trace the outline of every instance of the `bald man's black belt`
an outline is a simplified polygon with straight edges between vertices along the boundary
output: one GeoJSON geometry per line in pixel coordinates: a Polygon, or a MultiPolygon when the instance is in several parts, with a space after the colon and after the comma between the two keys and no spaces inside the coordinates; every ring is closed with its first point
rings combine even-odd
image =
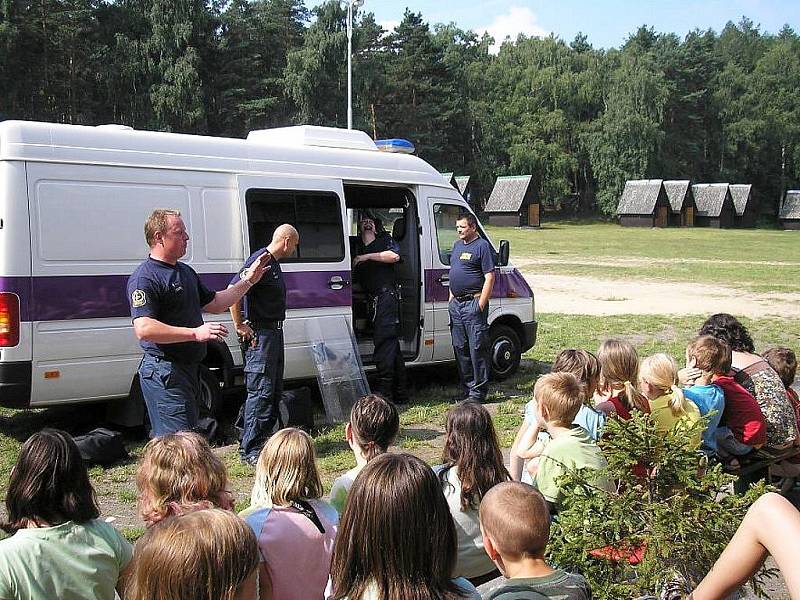
{"type": "Polygon", "coordinates": [[[281,330],[283,327],[283,321],[254,320],[250,320],[250,325],[252,329],[266,329],[281,330]]]}

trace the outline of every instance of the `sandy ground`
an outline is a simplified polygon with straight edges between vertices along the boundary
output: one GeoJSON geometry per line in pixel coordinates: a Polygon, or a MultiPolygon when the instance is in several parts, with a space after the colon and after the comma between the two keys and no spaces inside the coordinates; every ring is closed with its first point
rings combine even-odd
{"type": "Polygon", "coordinates": [[[570,314],[608,315],[621,314],[667,314],[674,315],[728,313],[753,318],[772,316],[787,318],[800,318],[800,293],[755,293],[730,287],[688,282],[638,281],[640,280],[623,281],[574,276],[535,273],[529,265],[522,265],[521,271],[534,291],[537,311],[570,314]]]}

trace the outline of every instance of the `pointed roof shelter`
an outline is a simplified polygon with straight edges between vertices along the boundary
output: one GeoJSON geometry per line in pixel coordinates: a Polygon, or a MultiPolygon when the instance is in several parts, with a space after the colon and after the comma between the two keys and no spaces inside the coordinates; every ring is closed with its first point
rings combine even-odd
{"type": "Polygon", "coordinates": [[[697,208],[696,219],[697,224],[720,228],[732,227],[735,219],[735,210],[728,183],[714,183],[712,184],[696,184],[692,186],[692,190],[697,208]]]}
{"type": "Polygon", "coordinates": [[[456,176],[455,178],[456,186],[459,192],[466,198],[466,194],[469,186],[471,177],[468,175],[464,176],[456,176]]]}
{"type": "Polygon", "coordinates": [[[783,229],[800,229],[800,190],[787,190],[779,212],[778,219],[783,229]]]}
{"type": "Polygon", "coordinates": [[[663,184],[667,197],[670,203],[672,214],[670,220],[670,225],[675,226],[693,226],[696,207],[690,180],[665,180],[663,184]]]}
{"type": "Polygon", "coordinates": [[[484,211],[488,215],[490,223],[518,226],[539,226],[539,202],[533,197],[532,180],[532,175],[521,175],[519,176],[506,176],[498,177],[487,202],[484,211]]]}
{"type": "Polygon", "coordinates": [[[663,186],[663,180],[659,179],[649,180],[627,180],[622,195],[618,204],[617,212],[622,226],[667,227],[671,208],[663,186]]]}
{"type": "Polygon", "coordinates": [[[740,227],[754,227],[758,216],[758,208],[757,203],[753,197],[751,184],[730,184],[729,188],[733,200],[736,213],[736,225],[740,227]]]}
{"type": "Polygon", "coordinates": [[[451,185],[455,188],[457,189],[456,182],[456,180],[453,172],[445,172],[447,173],[442,173],[443,178],[451,185]]]}

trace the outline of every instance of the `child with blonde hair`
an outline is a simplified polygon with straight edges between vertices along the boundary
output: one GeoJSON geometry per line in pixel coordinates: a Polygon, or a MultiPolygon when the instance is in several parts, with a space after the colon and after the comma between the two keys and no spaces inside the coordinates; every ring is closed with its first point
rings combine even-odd
{"type": "Polygon", "coordinates": [[[348,493],[356,477],[368,461],[385,452],[394,441],[399,431],[399,417],[394,404],[378,394],[369,394],[356,401],[351,410],[350,417],[345,429],[346,439],[356,458],[356,466],[335,480],[331,489],[330,501],[339,514],[343,513],[348,493]]]}
{"type": "Polygon", "coordinates": [[[272,597],[301,600],[323,597],[328,577],[338,524],[338,514],[332,506],[321,500],[323,489],[317,465],[313,441],[306,432],[295,428],[286,428],[271,437],[260,453],[256,467],[256,476],[251,498],[251,506],[240,513],[256,535],[262,559],[260,571],[263,590],[265,581],[270,582],[272,597]]]}
{"type": "Polygon", "coordinates": [[[258,564],[259,556],[256,540],[250,528],[234,514],[220,509],[207,509],[168,518],[149,529],[137,543],[125,592],[126,600],[254,600],[270,597],[259,594],[258,564]]]}
{"type": "MultiPolygon", "coordinates": [[[[591,438],[596,441],[601,437],[606,418],[605,414],[590,406],[591,398],[597,390],[600,374],[600,365],[595,355],[589,351],[571,348],[563,350],[556,356],[551,368],[551,372],[566,372],[574,374],[583,388],[583,401],[573,422],[585,429],[591,438]]],[[[536,416],[537,411],[535,398],[526,404],[523,421],[512,445],[510,456],[510,472],[514,480],[532,483],[530,472],[535,472],[535,466],[542,451],[549,438],[546,432],[540,428],[540,424],[536,416]],[[529,461],[526,469],[523,468],[525,460],[529,461]]]]}
{"type": "Polygon", "coordinates": [[[635,387],[638,382],[639,361],[637,352],[631,344],[625,341],[613,339],[608,339],[598,349],[597,357],[601,367],[600,380],[600,391],[603,399],[595,408],[609,416],[615,415],[622,420],[629,420],[634,409],[647,414],[650,409],[648,399],[635,387]]]}
{"type": "MultiPolygon", "coordinates": [[[[689,428],[701,419],[700,412],[696,405],[685,397],[682,390],[678,386],[678,367],[673,358],[663,353],[659,353],[645,358],[640,365],[639,374],[639,380],[641,391],[647,398],[649,402],[651,415],[659,432],[665,433],[670,431],[678,425],[685,428],[689,428]]],[[[700,436],[698,432],[689,441],[696,449],[700,444],[700,436]]]]}
{"type": "Polygon", "coordinates": [[[227,472],[224,464],[213,452],[205,438],[195,433],[182,431],[155,438],[146,444],[136,475],[136,482],[139,493],[138,509],[147,528],[169,516],[178,515],[197,510],[216,507],[228,510],[234,510],[234,501],[232,495],[227,489],[227,472]]]}

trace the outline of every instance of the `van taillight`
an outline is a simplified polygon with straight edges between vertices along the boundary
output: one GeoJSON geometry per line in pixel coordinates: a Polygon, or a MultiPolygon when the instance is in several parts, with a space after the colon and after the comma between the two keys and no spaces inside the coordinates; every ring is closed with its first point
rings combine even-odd
{"type": "Polygon", "coordinates": [[[19,343],[20,319],[20,307],[18,295],[7,292],[0,292],[0,347],[11,347],[15,346],[19,343]]]}

